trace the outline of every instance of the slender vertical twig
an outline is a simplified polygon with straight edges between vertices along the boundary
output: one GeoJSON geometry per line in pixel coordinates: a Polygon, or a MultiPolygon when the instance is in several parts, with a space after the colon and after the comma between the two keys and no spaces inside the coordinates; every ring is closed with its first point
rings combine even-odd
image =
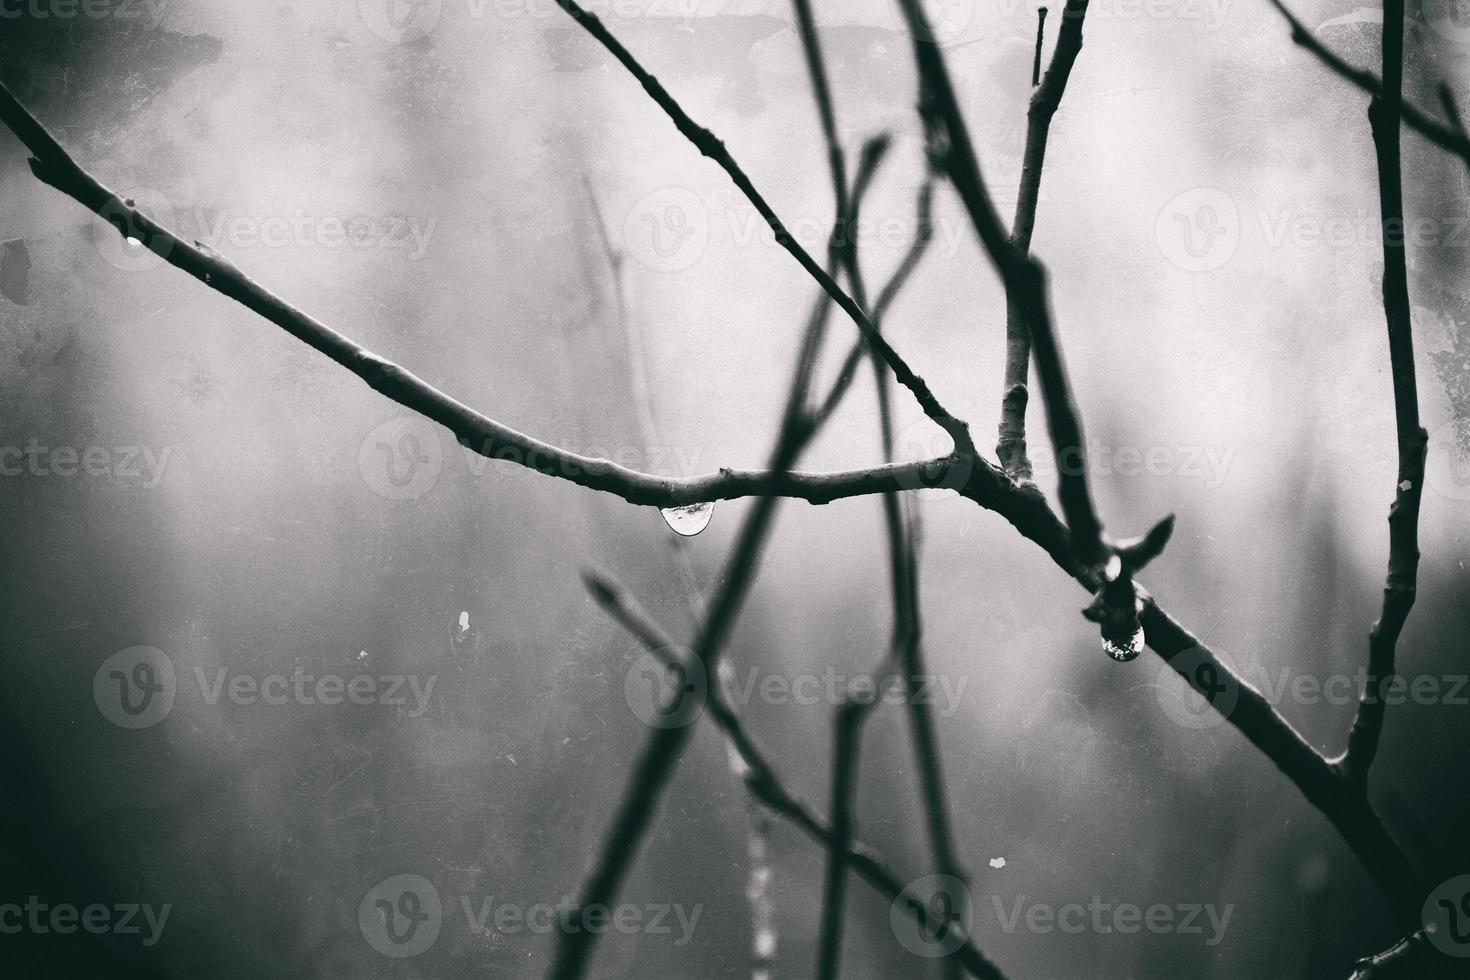
{"type": "Polygon", "coordinates": [[[1032,74],[1032,84],[1033,88],[1040,83],[1040,77],[1044,36],[1044,23],[1049,9],[1042,5],[1037,12],[1038,18],[1032,74]]]}
{"type": "MultiPolygon", "coordinates": [[[[1269,0],[1290,25],[1293,41],[1314,56],[1331,71],[1373,96],[1380,94],[1383,88],[1383,82],[1373,72],[1353,67],[1324,45],[1309,28],[1293,15],[1281,0],[1269,0]]],[[[1444,125],[1410,102],[1400,100],[1402,123],[1418,132],[1433,144],[1463,159],[1470,165],[1470,136],[1460,127],[1444,125]]]]}
{"type": "MultiPolygon", "coordinates": [[[[1059,499],[1069,528],[1072,546],[1080,560],[1089,565],[1102,565],[1109,556],[1088,487],[1080,420],[1052,327],[1044,271],[1038,261],[1013,246],[990,197],[944,59],[919,0],[897,0],[908,22],[920,78],[919,112],[926,129],[931,157],[957,190],[983,246],[1006,284],[1008,301],[1012,296],[1030,333],[1047,410],[1049,429],[1058,459],[1059,499]]],[[[1086,13],[1086,0],[1070,0],[1068,7],[1076,10],[1076,43],[1081,44],[1080,16],[1086,13]]]]}
{"type": "MultiPolygon", "coordinates": [[[[836,211],[840,215],[847,211],[847,178],[843,147],[837,133],[836,114],[819,35],[816,28],[810,0],[793,0],[804,55],[813,88],[813,95],[818,111],[822,134],[827,151],[830,176],[833,186],[836,211]]],[[[841,233],[845,244],[851,240],[850,228],[844,228],[841,233]]],[[[865,305],[858,300],[859,307],[865,305]]]]}
{"type": "MultiPolygon", "coordinates": [[[[787,789],[778,772],[717,687],[710,689],[706,704],[708,717],[740,754],[747,766],[746,783],[748,790],[776,814],[782,816],[820,846],[829,849],[837,845],[832,827],[815,816],[809,807],[787,789]]],[[[937,939],[955,938],[960,945],[954,955],[971,976],[984,980],[1005,980],[1003,973],[981,953],[970,936],[959,934],[954,923],[930,910],[925,902],[902,900],[913,897],[874,849],[853,839],[845,857],[851,870],[898,910],[914,919],[937,939]]],[[[678,663],[671,652],[673,641],[621,584],[584,570],[583,579],[597,603],[666,666],[678,663]]],[[[872,706],[853,704],[861,717],[872,706]]]]}
{"type": "Polygon", "coordinates": [[[599,240],[609,269],[616,322],[627,344],[630,394],[645,453],[662,444],[652,405],[651,390],[647,377],[647,363],[640,324],[635,320],[627,299],[627,286],[624,278],[626,261],[623,251],[614,245],[599,201],[587,176],[583,174],[583,182],[592,209],[599,240]]]}
{"type": "Polygon", "coordinates": [[[845,890],[848,867],[847,856],[852,847],[853,833],[852,811],[855,803],[861,745],[861,711],[858,703],[850,701],[837,707],[833,720],[834,744],[829,817],[833,846],[828,849],[824,880],[819,937],[818,980],[835,980],[839,975],[845,908],[845,890]]]}
{"type": "MultiPolygon", "coordinates": [[[[611,905],[636,857],[677,759],[693,731],[691,725],[655,729],[644,745],[592,872],[583,887],[576,909],[611,905]]],[[[696,633],[692,653],[703,676],[712,681],[719,677],[721,653],[754,579],[766,538],[777,513],[780,497],[760,497],[753,503],[740,527],[720,584],[696,633]]],[[[808,408],[809,383],[824,341],[832,300],[829,292],[819,294],[807,321],[768,469],[774,474],[786,474],[817,431],[816,418],[808,408]]],[[[551,974],[557,980],[572,980],[586,974],[597,936],[586,929],[562,935],[551,974]]],[[[829,263],[837,265],[841,231],[847,226],[848,210],[837,213],[829,240],[829,263]]],[[[876,168],[884,153],[865,154],[865,165],[876,168]]],[[[689,692],[683,689],[675,695],[680,705],[689,692]]]]}
{"type": "MultiPolygon", "coordinates": [[[[1081,420],[1051,317],[1045,269],[1028,251],[1017,248],[1004,230],[981,174],[981,169],[942,54],[919,0],[897,0],[909,26],[920,79],[919,113],[925,127],[931,160],[957,190],[984,248],[1006,286],[1008,308],[1012,303],[1034,349],[1050,436],[1057,459],[1059,502],[1066,520],[1068,547],[1079,563],[1096,572],[1101,584],[1085,614],[1100,624],[1104,650],[1117,660],[1128,661],[1140,655],[1146,639],[1140,617],[1143,608],[1133,576],[1162,551],[1174,529],[1172,514],[1138,539],[1116,543],[1106,536],[1091,497],[1081,420]]],[[[1082,44],[1082,24],[1088,0],[1067,0],[1055,56],[1062,58],[1055,83],[1046,78],[1033,97],[1033,108],[1041,97],[1056,102],[1082,44]]],[[[1039,159],[1032,178],[1039,182],[1039,159]]]]}
{"type": "MultiPolygon", "coordinates": [[[[771,814],[756,797],[750,796],[745,807],[747,850],[747,879],[745,894],[749,909],[751,944],[750,962],[751,980],[770,980],[774,973],[779,935],[774,902],[774,869],[770,856],[771,814]]],[[[651,400],[640,328],[626,302],[622,275],[624,264],[622,252],[613,246],[601,209],[589,181],[584,177],[613,284],[617,321],[627,336],[630,386],[644,447],[661,446],[651,400]]],[[[668,539],[679,590],[694,623],[704,619],[705,606],[691,562],[687,538],[671,534],[668,539]]],[[[743,782],[750,768],[733,744],[727,744],[727,761],[731,775],[743,782]]],[[[721,663],[718,678],[729,702],[735,679],[727,661],[721,663]]]]}
{"type": "MultiPolygon", "coordinates": [[[[1082,26],[1086,3],[1067,3],[1062,12],[1062,25],[1044,81],[1040,75],[1043,34],[1047,8],[1039,8],[1032,95],[1028,107],[1028,124],[1016,210],[1010,238],[1012,248],[1019,254],[1029,254],[1034,230],[1041,182],[1051,122],[1060,105],[1072,68],[1082,47],[1082,26]]],[[[1009,475],[1021,482],[1031,480],[1032,468],[1027,454],[1025,424],[1027,405],[1031,339],[1020,297],[1008,287],[1006,309],[1006,354],[1002,404],[997,447],[998,460],[1009,475]]]]}
{"type": "Polygon", "coordinates": [[[787,228],[718,138],[691,118],[653,75],[647,71],[598,18],[575,0],[556,0],[559,6],[628,70],[686,138],[702,153],[720,166],[755,208],[772,232],[778,244],[790,254],[854,323],[894,373],[896,380],[909,390],[927,415],[950,433],[961,451],[973,452],[968,426],[942,405],[923,379],[916,374],[879,333],[861,307],[839,286],[831,272],[821,267],[787,228]]]}
{"type": "MultiPolygon", "coordinates": [[[[921,640],[915,520],[907,519],[897,494],[888,493],[881,500],[888,546],[893,612],[893,648],[900,652],[903,666],[902,680],[925,817],[937,873],[957,881],[964,878],[953,840],[937,728],[927,701],[919,695],[926,671],[921,640]]],[[[835,197],[842,202],[845,194],[845,176],[826,68],[809,0],[794,0],[798,23],[830,161],[835,197]]],[[[855,302],[866,311],[869,306],[854,233],[862,195],[873,170],[865,164],[873,151],[871,145],[864,151],[864,165],[854,183],[853,202],[839,251],[855,302]]],[[[873,359],[879,415],[880,439],[885,461],[892,460],[894,436],[887,373],[875,351],[873,359]]],[[[840,930],[828,920],[824,937],[834,945],[823,945],[822,967],[835,971],[840,930]]],[[[843,864],[838,858],[829,867],[827,900],[836,902],[840,916],[843,864]]],[[[861,712],[839,715],[854,741],[861,726],[861,712]]],[[[957,960],[947,959],[944,966],[945,977],[952,980],[961,974],[957,960]]],[[[875,331],[881,331],[881,320],[873,319],[875,331]]]]}
{"type": "Polygon", "coordinates": [[[1384,264],[1382,287],[1393,389],[1398,457],[1396,493],[1388,519],[1390,531],[1388,569],[1380,616],[1370,631],[1368,675],[1346,748],[1338,763],[1350,784],[1363,791],[1381,737],[1386,707],[1381,686],[1394,674],[1397,642],[1417,596],[1418,523],[1424,478],[1428,436],[1420,423],[1407,276],[1400,150],[1402,109],[1404,1],[1385,0],[1382,40],[1383,73],[1380,93],[1371,100],[1369,116],[1377,158],[1384,264]]]}
{"type": "MultiPolygon", "coordinates": [[[[926,175],[917,195],[915,236],[896,268],[882,288],[872,308],[872,320],[880,328],[888,310],[916,270],[933,239],[932,208],[934,185],[932,175],[926,175]]],[[[861,335],[853,344],[844,359],[833,384],[817,413],[818,420],[826,421],[840,404],[856,375],[857,369],[864,355],[872,349],[861,335]]]]}

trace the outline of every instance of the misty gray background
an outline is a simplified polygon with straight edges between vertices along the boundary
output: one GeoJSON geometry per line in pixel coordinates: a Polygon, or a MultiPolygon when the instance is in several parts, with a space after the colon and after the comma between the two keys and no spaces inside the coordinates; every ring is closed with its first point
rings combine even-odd
{"type": "MultiPolygon", "coordinates": [[[[691,631],[659,513],[524,471],[478,465],[440,431],[438,475],[407,500],[386,499],[371,466],[378,427],[405,413],[270,325],[158,261],[125,250],[107,226],[31,176],[11,135],[0,136],[0,240],[8,241],[0,302],[0,446],[147,447],[165,466],[154,476],[1,477],[5,896],[172,905],[164,939],[0,937],[56,975],[500,978],[543,973],[553,936],[471,934],[458,901],[555,902],[576,891],[647,729],[625,704],[623,679],[638,650],[587,598],[577,572],[592,565],[620,577],[678,637],[691,631]],[[439,685],[419,718],[390,707],[208,704],[193,674],[317,671],[433,674],[439,685]],[[358,901],[393,874],[422,874],[446,897],[446,922],[434,948],[411,961],[381,957],[358,932],[358,901]],[[165,650],[180,676],[168,719],[140,732],[113,727],[92,701],[92,675],[109,655],[138,644],[165,650]]],[[[68,19],[46,4],[0,21],[2,77],[86,168],[188,238],[291,216],[369,220],[363,245],[225,234],[211,242],[255,279],[506,425],[581,452],[628,453],[683,476],[765,461],[812,287],[718,170],[689,147],[623,70],[558,11],[446,0],[433,23],[396,37],[373,2],[171,0],[68,19]],[[629,356],[584,179],[621,247],[659,435],[646,447],[631,400],[629,356]],[[703,235],[671,258],[656,251],[649,230],[673,202],[703,235]]],[[[1034,248],[1051,267],[1058,324],[1093,442],[1217,460],[1219,471],[1097,472],[1093,486],[1108,526],[1132,534],[1174,510],[1180,529],[1147,581],[1169,610],[1257,679],[1356,671],[1382,586],[1395,455],[1366,102],[1292,45],[1280,17],[1258,0],[1135,6],[1093,0],[1083,50],[1052,133],[1034,248]],[[1217,252],[1191,254],[1182,236],[1206,232],[1201,203],[1224,222],[1217,252]],[[1287,231],[1332,223],[1348,234],[1324,243],[1287,231]]],[[[1325,821],[1228,725],[1191,731],[1161,707],[1186,692],[1151,653],[1124,666],[1103,657],[1076,586],[1000,519],[954,496],[923,495],[923,607],[930,668],[964,691],[942,728],[956,831],[973,878],[977,943],[1014,978],[1331,978],[1396,939],[1372,884],[1325,821]],[[1000,900],[1234,905],[1223,943],[1189,935],[1006,932],[993,910],[1000,900]]],[[[781,0],[647,2],[606,18],[611,28],[732,152],[814,250],[832,216],[826,164],[789,6],[781,0]]],[[[1461,165],[1405,137],[1406,207],[1435,231],[1409,251],[1422,402],[1437,474],[1423,500],[1421,598],[1400,645],[1403,671],[1443,677],[1467,672],[1469,481],[1459,452],[1470,447],[1467,179],[1461,165]]],[[[787,503],[728,655],[739,672],[854,674],[879,660],[889,627],[879,503],[861,498],[820,507],[787,503]]],[[[597,977],[732,978],[748,974],[744,796],[712,728],[700,726],[621,901],[703,905],[692,941],[610,935],[599,946],[597,977]]],[[[940,191],[936,245],[885,325],[896,347],[988,445],[999,407],[1004,299],[950,192],[940,191]]],[[[909,242],[922,159],[908,44],[888,3],[818,0],[844,142],[886,131],[898,139],[865,212],[896,224],[862,242],[870,282],[883,279],[909,242]]],[[[1436,880],[1466,870],[1467,707],[1435,703],[1391,709],[1373,788],[1398,839],[1436,880]]],[[[953,72],[994,194],[1010,215],[1019,171],[1035,12],[1024,0],[940,3],[953,72]]],[[[890,707],[867,730],[858,830],[908,879],[929,871],[902,712],[890,707]]],[[[773,833],[780,976],[809,976],[814,964],[822,854],[781,823],[773,833]]],[[[825,807],[830,707],[753,702],[745,712],[798,794],[825,807]]],[[[1428,107],[1438,80],[1463,81],[1470,40],[1446,8],[1411,5],[1408,94],[1428,107]]],[[[853,885],[844,976],[925,975],[889,932],[887,903],[853,885]]],[[[873,381],[867,370],[803,468],[859,467],[879,460],[873,381]]],[[[1295,9],[1356,63],[1376,66],[1378,24],[1352,4],[1310,2],[1295,9]]],[[[746,503],[724,503],[688,551],[701,584],[712,587],[746,503]]],[[[1340,749],[1351,706],[1278,704],[1318,747],[1340,749]]],[[[944,439],[903,395],[894,399],[906,459],[944,451],[944,439]]],[[[853,327],[834,319],[839,354],[853,327]]]]}

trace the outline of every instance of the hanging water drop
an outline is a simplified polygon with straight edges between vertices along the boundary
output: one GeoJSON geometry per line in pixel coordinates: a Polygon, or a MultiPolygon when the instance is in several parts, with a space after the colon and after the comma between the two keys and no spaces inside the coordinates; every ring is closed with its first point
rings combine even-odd
{"type": "Polygon", "coordinates": [[[1116,661],[1125,663],[1132,661],[1142,653],[1145,643],[1145,635],[1143,630],[1139,627],[1125,643],[1120,643],[1104,635],[1102,639],[1102,646],[1105,653],[1116,661]]]}
{"type": "Polygon", "coordinates": [[[136,248],[141,248],[143,243],[137,238],[130,236],[126,236],[126,242],[129,247],[136,248]]]}
{"type": "Polygon", "coordinates": [[[711,521],[714,507],[714,502],[703,502],[699,503],[662,509],[661,513],[665,521],[672,530],[681,536],[690,537],[698,535],[708,527],[711,521]]]}

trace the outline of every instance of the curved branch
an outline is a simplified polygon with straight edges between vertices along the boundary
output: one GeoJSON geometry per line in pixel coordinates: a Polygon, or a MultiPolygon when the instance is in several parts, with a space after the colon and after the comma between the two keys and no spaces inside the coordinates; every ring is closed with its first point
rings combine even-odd
{"type": "MultiPolygon", "coordinates": [[[[1311,31],[1279,0],[1269,0],[1290,25],[1294,42],[1312,54],[1331,71],[1375,97],[1382,95],[1384,87],[1379,77],[1370,71],[1354,67],[1319,41],[1311,31]]],[[[1433,144],[1470,162],[1470,136],[1453,125],[1447,126],[1431,117],[1412,103],[1402,102],[1402,123],[1419,133],[1433,144]]]]}
{"type": "Polygon", "coordinates": [[[863,309],[810,254],[786,227],[718,137],[694,121],[655,77],[649,73],[596,16],[574,0],[556,0],[557,4],[626,68],[695,148],[722,168],[767,224],[778,242],[805,270],[857,326],[863,336],[892,371],[898,382],[911,392],[925,413],[954,437],[956,447],[963,451],[971,450],[968,426],[945,408],[926,384],[882,336],[863,309]]]}
{"type": "MultiPolygon", "coordinates": [[[[714,683],[706,686],[704,703],[711,721],[720,729],[748,766],[747,787],[764,805],[796,826],[813,841],[830,850],[845,846],[840,834],[814,814],[808,806],[786,789],[779,775],[714,683]]],[[[587,571],[583,573],[584,582],[599,605],[655,656],[670,664],[672,642],[668,635],[620,584],[587,571]]],[[[906,888],[894,872],[886,866],[880,853],[859,841],[850,839],[842,856],[850,869],[892,903],[905,894],[906,888]]],[[[1004,974],[980,952],[968,936],[953,954],[972,976],[985,980],[1004,980],[1004,974]]],[[[925,902],[898,902],[898,907],[921,922],[936,938],[943,938],[954,926],[929,910],[925,902]]]]}
{"type": "MultiPolygon", "coordinates": [[[[217,254],[184,243],[82,171],[4,87],[0,85],[0,117],[35,155],[30,165],[38,177],[111,222],[123,234],[137,238],[174,265],[268,319],[349,370],[386,396],[447,426],[477,451],[491,456],[497,447],[523,451],[522,464],[546,473],[565,463],[579,472],[564,477],[587,487],[617,494],[632,503],[665,506],[752,495],[777,495],[803,498],[815,503],[921,485],[913,476],[938,472],[970,472],[960,492],[1005,518],[1090,591],[1099,588],[1098,570],[1080,565],[1066,527],[1034,486],[1020,486],[977,454],[831,474],[722,471],[715,475],[680,480],[639,474],[605,461],[580,457],[524,436],[471,410],[266,291],[217,254]]],[[[1345,789],[1345,780],[1279,713],[1140,589],[1148,644],[1167,660],[1195,648],[1241,695],[1227,718],[1334,824],[1389,899],[1399,919],[1415,930],[1424,889],[1406,858],[1365,803],[1345,789]]],[[[830,831],[778,790],[763,784],[755,787],[767,804],[789,818],[817,841],[829,840],[830,831]]],[[[856,848],[850,858],[854,870],[891,899],[902,893],[902,885],[866,852],[856,848]]],[[[999,976],[970,945],[958,953],[977,976],[999,976]],[[977,962],[993,972],[976,972],[977,962]]],[[[1405,106],[1405,121],[1414,126],[1413,113],[1405,106]]]]}
{"type": "Polygon", "coordinates": [[[83,170],[4,86],[0,84],[0,116],[33,155],[30,165],[37,177],[107,220],[120,234],[139,241],[174,266],[258,314],[359,377],[378,393],[446,427],[464,447],[493,460],[502,460],[594,490],[611,493],[633,504],[666,507],[753,496],[784,496],[821,504],[848,497],[897,491],[920,484],[930,474],[946,471],[957,462],[955,456],[836,472],[801,473],[721,468],[715,473],[679,478],[643,473],[602,458],[583,456],[541,441],[486,416],[432,386],[403,367],[367,349],[258,284],[218,252],[200,243],[186,243],[83,170]]]}
{"type": "MultiPolygon", "coordinates": [[[[986,189],[976,154],[943,57],[919,0],[898,0],[911,32],[920,78],[919,111],[927,133],[930,157],[955,187],[986,252],[1005,283],[1008,298],[1029,333],[1034,347],[1050,435],[1056,451],[1059,477],[1058,495],[1071,532],[1072,544],[1082,562],[1103,565],[1111,554],[1089,492],[1080,420],[1052,322],[1042,263],[1013,244],[986,189]]],[[[1070,0],[1064,12],[1064,32],[1069,32],[1068,47],[1082,45],[1081,26],[1088,0],[1070,0]]]]}
{"type": "MultiPolygon", "coordinates": [[[[1134,585],[1142,607],[1139,614],[1148,646],[1168,663],[1295,785],[1309,803],[1327,818],[1352,849],[1389,902],[1398,923],[1407,929],[1417,928],[1422,900],[1428,889],[1361,793],[1353,792],[1339,770],[1292,726],[1260,692],[1253,688],[1201,640],[1170,616],[1141,585],[1134,585]],[[1205,682],[1216,692],[1223,689],[1234,693],[1232,698],[1215,698],[1205,682]]],[[[1043,548],[1056,564],[1092,593],[1103,584],[1098,570],[1080,564],[1069,542],[1067,528],[1034,484],[1018,485],[993,465],[977,465],[962,494],[1007,519],[1024,537],[1043,548]]]]}
{"type": "MultiPolygon", "coordinates": [[[[1051,121],[1060,105],[1070,74],[1082,46],[1082,26],[1087,4],[1073,0],[1063,9],[1062,24],[1045,77],[1040,75],[1043,34],[1047,8],[1039,8],[1033,83],[1036,87],[1031,97],[1027,113],[1028,122],[1019,192],[1011,234],[1011,246],[1022,255],[1030,252],[1051,121]]],[[[1006,353],[1002,409],[996,452],[1004,469],[1022,479],[1029,479],[1033,471],[1026,453],[1025,418],[1029,395],[1028,387],[1031,340],[1020,298],[1007,288],[1006,353]]]]}
{"type": "MultiPolygon", "coordinates": [[[[1372,99],[1369,114],[1377,159],[1383,235],[1384,274],[1382,286],[1394,396],[1398,460],[1396,491],[1389,515],[1390,553],[1381,613],[1370,634],[1368,679],[1339,765],[1350,783],[1365,793],[1368,771],[1377,753],[1386,711],[1382,685],[1394,675],[1397,643],[1417,595],[1418,525],[1425,470],[1428,435],[1420,423],[1406,264],[1400,142],[1402,113],[1404,0],[1385,0],[1382,42],[1384,76],[1381,94],[1372,99]]],[[[1445,102],[1458,129],[1459,119],[1451,99],[1445,102]]]]}

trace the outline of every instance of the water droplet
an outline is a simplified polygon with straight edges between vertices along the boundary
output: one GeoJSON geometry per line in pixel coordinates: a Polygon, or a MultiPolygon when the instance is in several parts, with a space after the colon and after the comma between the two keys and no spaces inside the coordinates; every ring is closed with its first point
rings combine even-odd
{"type": "Polygon", "coordinates": [[[1122,570],[1122,562],[1119,555],[1113,554],[1109,558],[1104,569],[1104,576],[1107,582],[1111,582],[1116,581],[1122,570]]]}
{"type": "Polygon", "coordinates": [[[1105,653],[1117,662],[1128,662],[1134,660],[1142,653],[1145,643],[1145,636],[1144,632],[1140,627],[1129,639],[1125,646],[1105,636],[1102,639],[1102,646],[1105,653]]]}
{"type": "Polygon", "coordinates": [[[126,236],[126,242],[129,247],[136,248],[140,248],[142,244],[141,240],[131,236],[126,236]]]}
{"type": "Polygon", "coordinates": [[[664,519],[670,528],[681,536],[690,537],[698,535],[707,528],[711,521],[714,507],[714,502],[703,502],[689,505],[661,509],[664,519]]]}

